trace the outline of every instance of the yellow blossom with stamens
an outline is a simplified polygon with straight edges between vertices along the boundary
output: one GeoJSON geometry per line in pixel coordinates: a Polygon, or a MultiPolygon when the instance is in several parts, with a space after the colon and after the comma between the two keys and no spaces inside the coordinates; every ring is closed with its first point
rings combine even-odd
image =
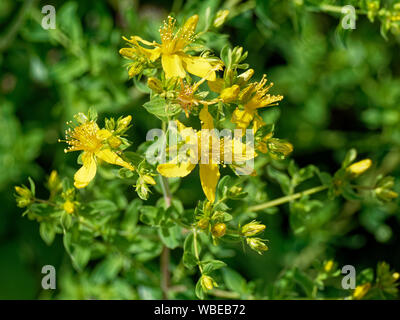
{"type": "Polygon", "coordinates": [[[214,131],[213,119],[208,110],[208,106],[206,104],[200,112],[199,117],[201,121],[201,130],[196,133],[192,128],[187,128],[178,121],[178,130],[184,139],[186,144],[191,144],[195,147],[186,151],[190,154],[184,159],[178,159],[178,156],[168,162],[159,164],[157,170],[160,174],[166,177],[186,177],[196,166],[199,161],[199,169],[201,185],[204,192],[208,200],[212,203],[215,201],[215,194],[217,185],[220,177],[219,167],[229,155],[233,163],[238,162],[243,162],[252,159],[256,156],[254,149],[240,141],[231,141],[235,139],[219,139],[214,131]]]}
{"type": "MultiPolygon", "coordinates": [[[[219,102],[215,99],[211,101],[206,101],[201,99],[196,96],[196,93],[201,84],[205,82],[207,78],[207,76],[192,85],[186,83],[180,78],[180,84],[181,88],[179,92],[176,100],[181,106],[184,111],[187,118],[189,117],[189,113],[193,106],[199,106],[199,104],[210,105],[219,102]]],[[[209,71],[207,75],[211,74],[213,72],[222,68],[222,64],[217,64],[211,69],[209,71]]]]}
{"type": "MultiPolygon", "coordinates": [[[[134,167],[130,164],[122,159],[116,152],[110,149],[106,142],[108,138],[112,136],[111,132],[105,129],[100,129],[95,121],[87,119],[82,113],[78,115],[86,121],[77,126],[69,128],[66,132],[66,142],[70,145],[64,152],[83,151],[82,160],[83,166],[74,174],[74,186],[77,188],[85,188],[95,176],[97,169],[97,159],[100,159],[108,163],[118,165],[126,168],[130,170],[134,170],[134,167]]],[[[71,126],[72,122],[69,123],[71,126]]]]}
{"type": "Polygon", "coordinates": [[[182,78],[186,77],[186,72],[190,73],[203,78],[205,77],[213,82],[216,78],[215,70],[209,74],[209,70],[213,68],[214,63],[211,60],[204,57],[192,56],[186,53],[190,45],[195,39],[195,30],[199,19],[199,15],[192,15],[177,32],[174,32],[176,21],[173,17],[169,16],[166,22],[165,20],[159,30],[161,38],[161,44],[154,42],[150,42],[143,39],[138,36],[133,36],[129,39],[123,38],[133,46],[133,48],[124,48],[120,50],[120,54],[130,59],[134,59],[138,53],[142,56],[146,57],[149,61],[154,62],[161,56],[161,64],[167,78],[178,77],[182,78]],[[145,48],[138,43],[146,45],[154,48],[145,48]]]}
{"type": "Polygon", "coordinates": [[[257,114],[257,110],[264,107],[276,105],[276,103],[282,100],[284,96],[278,95],[271,95],[268,93],[269,89],[273,86],[273,82],[266,86],[267,80],[265,74],[260,82],[252,83],[245,88],[241,91],[238,98],[241,104],[243,104],[243,110],[237,108],[233,113],[231,121],[236,124],[238,128],[246,129],[257,114]]]}

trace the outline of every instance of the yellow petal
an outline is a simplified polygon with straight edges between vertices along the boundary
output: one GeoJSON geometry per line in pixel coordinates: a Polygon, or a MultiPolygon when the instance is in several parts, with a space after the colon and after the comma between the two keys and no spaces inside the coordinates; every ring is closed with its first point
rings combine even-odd
{"type": "Polygon", "coordinates": [[[216,79],[216,74],[214,70],[213,72],[213,65],[206,59],[202,57],[194,57],[189,55],[183,54],[182,59],[184,63],[184,68],[190,73],[210,81],[215,81],[216,79]]]}
{"type": "Polygon", "coordinates": [[[114,152],[109,149],[103,149],[97,152],[96,151],[96,156],[106,162],[112,164],[118,165],[126,168],[130,170],[134,170],[134,167],[125,161],[121,158],[114,152]]]}
{"type": "Polygon", "coordinates": [[[219,93],[223,90],[224,86],[224,79],[220,78],[218,78],[214,80],[216,81],[208,81],[208,85],[211,91],[218,93],[219,93]]]}
{"type": "Polygon", "coordinates": [[[242,110],[238,109],[237,109],[233,112],[231,122],[236,124],[238,129],[239,128],[242,129],[246,129],[252,120],[254,116],[255,111],[247,109],[242,110]]]}
{"type": "Polygon", "coordinates": [[[208,110],[208,106],[206,105],[204,105],[204,106],[200,112],[199,117],[202,122],[202,126],[201,124],[202,129],[214,129],[213,120],[213,119],[211,115],[208,110]]]}
{"type": "Polygon", "coordinates": [[[199,18],[200,17],[196,14],[187,19],[183,27],[182,28],[182,34],[186,35],[187,34],[191,34],[195,31],[199,18]]]}
{"type": "Polygon", "coordinates": [[[132,36],[130,40],[124,37],[122,38],[135,46],[135,48],[123,48],[120,50],[120,54],[133,59],[134,57],[135,52],[139,52],[145,55],[149,60],[154,61],[158,59],[161,53],[161,48],[157,46],[159,45],[156,43],[145,40],[138,36],[132,36]],[[143,47],[139,45],[138,41],[146,45],[156,47],[152,49],[146,48],[143,47]]]}
{"type": "Polygon", "coordinates": [[[161,59],[162,63],[162,66],[166,76],[166,78],[177,77],[183,78],[187,75],[183,67],[181,57],[175,54],[169,55],[163,54],[161,59]]]}
{"type": "Polygon", "coordinates": [[[233,86],[226,88],[221,91],[220,97],[222,100],[222,101],[227,103],[235,101],[240,91],[240,87],[237,85],[233,85],[233,86]]]}
{"type": "Polygon", "coordinates": [[[162,164],[157,165],[157,170],[162,176],[167,177],[184,177],[188,175],[195,167],[196,165],[191,163],[190,161],[183,162],[179,163],[177,163],[177,158],[176,158],[170,162],[162,164]]]}
{"type": "Polygon", "coordinates": [[[135,40],[149,46],[152,46],[159,45],[153,41],[153,42],[148,41],[143,39],[139,36],[135,36],[131,37],[131,42],[134,39],[135,40]]]}
{"type": "Polygon", "coordinates": [[[106,129],[102,129],[98,131],[97,134],[96,134],[99,139],[104,140],[110,137],[111,135],[112,137],[112,133],[108,130],[106,129]]]}
{"type": "Polygon", "coordinates": [[[77,188],[82,188],[86,187],[95,176],[96,172],[96,164],[94,156],[94,154],[90,152],[87,152],[83,153],[82,158],[83,166],[75,173],[74,178],[74,186],[77,188]]]}
{"type": "Polygon", "coordinates": [[[217,164],[199,164],[200,170],[200,178],[202,187],[205,194],[208,200],[212,203],[214,203],[215,199],[216,188],[220,177],[219,168],[217,164]]]}

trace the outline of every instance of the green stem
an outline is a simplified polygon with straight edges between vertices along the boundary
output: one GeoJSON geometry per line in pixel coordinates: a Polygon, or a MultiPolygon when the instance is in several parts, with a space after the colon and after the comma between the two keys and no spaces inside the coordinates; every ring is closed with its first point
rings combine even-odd
{"type": "MultiPolygon", "coordinates": [[[[326,12],[329,12],[342,14],[342,10],[344,6],[338,6],[326,4],[322,4],[317,7],[315,7],[315,10],[326,12]]],[[[366,14],[368,13],[360,9],[356,9],[355,12],[358,14],[366,14]]]]}
{"type": "MultiPolygon", "coordinates": [[[[161,282],[161,286],[163,297],[163,299],[168,299],[168,294],[170,279],[169,266],[170,256],[170,252],[169,248],[163,245],[160,261],[161,282]]],[[[167,208],[171,206],[172,200],[172,196],[167,179],[160,174],[160,183],[164,198],[167,208]]],[[[166,129],[166,123],[163,121],[162,125],[164,133],[166,129]]]]}
{"type": "Polygon", "coordinates": [[[253,212],[263,210],[268,208],[277,206],[294,200],[303,197],[301,196],[309,195],[325,190],[329,187],[327,186],[322,186],[315,187],[307,190],[283,197],[257,205],[249,207],[248,210],[253,212]]]}
{"type": "MultiPolygon", "coordinates": [[[[200,259],[197,244],[197,230],[195,227],[193,230],[193,240],[194,250],[195,256],[197,261],[200,262],[200,259]]],[[[199,264],[199,269],[202,274],[203,272],[203,270],[201,264],[199,264]]]]}
{"type": "Polygon", "coordinates": [[[172,202],[172,197],[167,179],[164,177],[160,175],[160,183],[164,198],[164,199],[166,203],[167,208],[170,207],[170,206],[172,202]]]}

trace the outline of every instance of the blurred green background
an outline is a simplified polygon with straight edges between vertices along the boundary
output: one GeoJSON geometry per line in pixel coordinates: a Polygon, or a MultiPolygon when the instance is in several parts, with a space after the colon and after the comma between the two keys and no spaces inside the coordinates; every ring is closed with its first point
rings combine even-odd
{"type": "MultiPolygon", "coordinates": [[[[277,122],[277,137],[288,139],[294,146],[293,158],[302,166],[313,164],[326,171],[335,172],[348,149],[355,147],[361,155],[372,158],[381,171],[395,176],[399,192],[400,160],[400,45],[399,36],[389,35],[387,40],[381,36],[379,22],[372,23],[360,15],[355,31],[343,32],[339,27],[339,15],[310,9],[299,1],[221,1],[217,0],[189,1],[33,1],[1,0],[0,5],[0,294],[0,299],[33,299],[47,296],[41,289],[41,267],[46,264],[53,264],[60,273],[71,268],[60,237],[49,247],[39,237],[38,224],[21,217],[22,210],[15,205],[13,185],[26,183],[29,175],[37,182],[39,196],[47,194],[42,185],[52,169],[57,169],[62,176],[73,176],[77,158],[63,153],[64,145],[56,141],[63,136],[65,124],[75,113],[87,111],[93,105],[102,117],[133,114],[133,127],[129,132],[135,146],[142,142],[148,129],[160,126],[158,120],[148,114],[141,106],[148,98],[127,79],[124,59],[117,52],[124,44],[120,36],[139,35],[146,39],[158,39],[157,28],[170,11],[187,16],[198,12],[201,20],[209,6],[214,13],[221,6],[232,9],[233,15],[222,28],[223,37],[210,34],[209,44],[217,53],[227,43],[243,46],[249,53],[247,61],[254,70],[257,80],[265,73],[274,84],[272,92],[285,97],[279,106],[265,111],[264,118],[277,122]],[[48,4],[55,6],[57,29],[45,31],[40,25],[43,15],[40,8],[48,4]]],[[[343,202],[326,203],[328,209],[334,211],[345,210],[346,214],[353,215],[350,226],[338,233],[317,232],[301,237],[295,237],[289,227],[286,206],[280,207],[280,214],[266,215],[262,220],[267,224],[271,250],[263,256],[245,254],[238,247],[234,255],[225,261],[247,278],[272,283],[283,268],[295,264],[306,268],[316,258],[334,258],[340,265],[351,264],[358,268],[375,267],[377,261],[385,260],[395,269],[400,270],[399,212],[397,204],[382,206],[343,202]]],[[[201,191],[197,182],[189,179],[182,186],[184,205],[189,208],[194,206],[201,191]]],[[[270,183],[266,187],[271,195],[281,196],[280,186],[270,183]]],[[[325,1],[339,6],[342,1],[325,1]]]]}

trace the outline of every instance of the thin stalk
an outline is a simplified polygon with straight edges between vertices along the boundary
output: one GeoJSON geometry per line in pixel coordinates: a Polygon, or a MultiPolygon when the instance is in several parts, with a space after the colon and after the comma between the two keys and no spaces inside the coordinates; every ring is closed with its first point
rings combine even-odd
{"type": "Polygon", "coordinates": [[[303,197],[301,196],[309,195],[325,190],[329,187],[327,186],[322,186],[315,187],[307,190],[283,197],[270,201],[257,205],[249,207],[248,210],[253,212],[263,210],[268,208],[277,206],[294,200],[303,197]]]}
{"type": "MultiPolygon", "coordinates": [[[[195,256],[197,261],[200,261],[199,252],[198,253],[197,238],[197,230],[195,227],[193,230],[193,240],[194,250],[195,256]]],[[[199,264],[199,269],[202,274],[203,272],[203,270],[201,264],[199,264]]]]}
{"type": "MultiPolygon", "coordinates": [[[[168,299],[168,293],[170,281],[169,263],[170,261],[170,252],[169,248],[164,245],[163,246],[160,261],[161,285],[163,299],[168,299]]],[[[171,206],[172,200],[172,196],[167,179],[160,174],[160,184],[162,189],[163,195],[167,208],[171,206]]],[[[165,133],[166,129],[166,124],[163,120],[162,125],[162,129],[165,133]]]]}

